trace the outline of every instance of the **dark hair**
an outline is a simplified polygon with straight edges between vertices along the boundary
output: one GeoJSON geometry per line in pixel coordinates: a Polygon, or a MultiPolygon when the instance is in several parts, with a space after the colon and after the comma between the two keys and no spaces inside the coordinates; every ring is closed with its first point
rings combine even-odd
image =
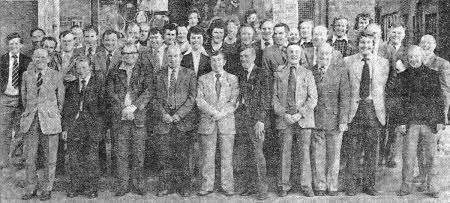
{"type": "Polygon", "coordinates": [[[59,36],[59,39],[61,39],[69,34],[72,34],[71,31],[67,30],[62,32],[61,32],[59,36]]]}
{"type": "Polygon", "coordinates": [[[355,21],[354,30],[359,30],[359,24],[358,24],[360,19],[369,19],[369,24],[372,23],[373,23],[373,19],[369,13],[359,13],[356,17],[355,21]]]}
{"type": "Polygon", "coordinates": [[[244,22],[247,23],[248,23],[250,22],[247,22],[247,18],[251,15],[253,14],[257,14],[257,11],[255,9],[251,8],[252,9],[247,10],[245,14],[244,22]]]}
{"type": "Polygon", "coordinates": [[[20,43],[23,44],[23,39],[20,35],[19,33],[15,32],[14,33],[8,34],[6,38],[6,41],[7,43],[13,39],[19,38],[20,39],[20,43]]]}
{"type": "Polygon", "coordinates": [[[343,16],[337,16],[339,17],[335,17],[333,20],[332,27],[333,25],[333,30],[334,32],[334,28],[336,25],[336,21],[341,20],[345,20],[347,21],[346,32],[347,34],[349,31],[350,27],[348,18],[347,18],[343,16]]]}
{"type": "Polygon", "coordinates": [[[80,28],[80,29],[82,28],[78,25],[74,25],[72,26],[71,26],[70,30],[72,30],[76,28],[80,28]]]}
{"type": "Polygon", "coordinates": [[[406,31],[406,27],[403,22],[396,22],[392,24],[389,26],[389,29],[397,28],[398,27],[403,27],[406,31]]]}
{"type": "Polygon", "coordinates": [[[368,30],[364,30],[360,32],[359,32],[357,37],[356,44],[358,46],[359,46],[360,40],[365,37],[369,37],[372,38],[373,43],[375,44],[375,39],[374,35],[368,32],[366,31],[368,30]]]}
{"type": "Polygon", "coordinates": [[[85,26],[83,30],[83,34],[85,34],[87,32],[93,31],[97,34],[95,35],[98,35],[98,31],[96,27],[92,25],[88,25],[86,26],[85,26]]]}
{"type": "Polygon", "coordinates": [[[32,37],[33,33],[36,31],[41,31],[45,37],[46,33],[43,29],[39,28],[35,28],[31,30],[30,33],[30,37],[32,37]]]}
{"type": "Polygon", "coordinates": [[[176,33],[176,35],[178,35],[177,24],[173,23],[170,23],[163,26],[163,37],[164,35],[168,29],[170,31],[175,31],[176,33]]]}
{"type": "Polygon", "coordinates": [[[117,33],[115,30],[107,29],[109,30],[104,31],[104,33],[102,35],[102,39],[103,41],[105,37],[109,35],[115,34],[118,39],[119,37],[118,31],[117,33]]]}
{"type": "Polygon", "coordinates": [[[215,51],[211,53],[211,58],[214,56],[222,55],[223,59],[226,60],[226,56],[223,52],[219,50],[220,51],[215,51]]]}
{"type": "Polygon", "coordinates": [[[176,28],[176,33],[177,37],[179,33],[178,29],[182,27],[188,28],[186,27],[188,26],[183,23],[180,24],[178,24],[176,28]]]}
{"type": "Polygon", "coordinates": [[[161,29],[157,27],[154,27],[149,30],[149,35],[154,35],[159,33],[162,37],[163,35],[162,30],[161,29]]]}
{"type": "Polygon", "coordinates": [[[46,37],[45,37],[41,40],[41,44],[42,46],[44,42],[47,41],[53,41],[55,44],[55,50],[58,44],[57,40],[53,37],[49,36],[46,37]]]}
{"type": "Polygon", "coordinates": [[[260,22],[259,28],[262,29],[262,26],[265,24],[263,23],[269,22],[273,22],[273,20],[268,18],[264,19],[260,22]]]}
{"type": "Polygon", "coordinates": [[[202,35],[204,38],[203,34],[204,36],[204,30],[199,26],[193,26],[195,27],[191,27],[188,31],[188,35],[187,36],[188,41],[190,41],[190,37],[192,34],[197,35],[202,35]]]}
{"type": "Polygon", "coordinates": [[[287,24],[283,23],[278,23],[274,26],[274,30],[276,27],[284,27],[286,33],[288,33],[290,30],[289,26],[287,24]]]}
{"type": "Polygon", "coordinates": [[[189,17],[192,13],[197,13],[199,23],[198,21],[199,24],[200,22],[200,20],[201,18],[199,10],[196,8],[195,7],[191,8],[188,12],[187,17],[188,19],[189,17]]]}
{"type": "Polygon", "coordinates": [[[210,37],[212,36],[212,32],[215,28],[219,29],[223,29],[224,31],[224,36],[226,36],[227,35],[226,26],[223,20],[221,19],[217,19],[212,22],[211,23],[209,28],[207,32],[209,38],[210,37]]]}
{"type": "Polygon", "coordinates": [[[300,25],[307,22],[311,22],[312,26],[313,29],[314,27],[314,21],[311,19],[304,19],[300,21],[299,22],[298,27],[300,30],[300,25]]]}
{"type": "Polygon", "coordinates": [[[76,69],[76,66],[80,63],[84,62],[88,62],[89,68],[90,66],[91,73],[93,69],[90,58],[84,55],[80,55],[76,57],[75,60],[74,66],[76,69]]]}
{"type": "Polygon", "coordinates": [[[129,28],[133,26],[137,26],[139,29],[140,31],[140,27],[137,23],[131,22],[132,23],[128,23],[125,28],[125,32],[127,32],[129,28]]]}
{"type": "Polygon", "coordinates": [[[256,35],[256,31],[254,27],[250,24],[245,24],[241,26],[240,25],[238,32],[237,31],[238,40],[238,44],[242,43],[241,42],[240,34],[241,34],[243,28],[251,28],[253,31],[253,40],[254,40],[256,35]]]}

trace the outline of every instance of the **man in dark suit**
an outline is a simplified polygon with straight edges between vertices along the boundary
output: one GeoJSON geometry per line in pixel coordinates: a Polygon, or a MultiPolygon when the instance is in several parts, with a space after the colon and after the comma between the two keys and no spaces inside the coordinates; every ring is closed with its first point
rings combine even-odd
{"type": "Polygon", "coordinates": [[[437,149],[437,133],[444,129],[445,119],[445,115],[443,110],[445,106],[445,99],[440,82],[440,74],[438,70],[434,70],[423,65],[424,52],[419,46],[411,46],[408,50],[408,66],[405,71],[398,75],[401,85],[401,89],[403,113],[401,130],[405,132],[407,127],[407,135],[403,137],[403,145],[402,156],[403,160],[402,169],[402,184],[398,195],[402,196],[410,194],[413,188],[413,178],[416,152],[418,145],[422,145],[425,164],[423,170],[425,178],[424,183],[426,187],[427,194],[435,198],[439,198],[438,172],[436,167],[438,163],[436,155],[437,149]]]}
{"type": "Polygon", "coordinates": [[[42,39],[46,36],[46,34],[44,30],[40,28],[35,28],[30,31],[31,45],[32,46],[27,47],[25,51],[24,50],[24,54],[28,56],[28,57],[32,57],[34,51],[37,49],[42,47],[41,44],[42,39]]]}
{"type": "Polygon", "coordinates": [[[28,70],[23,73],[23,80],[21,85],[22,103],[25,108],[20,120],[20,133],[24,133],[24,151],[26,155],[26,192],[22,197],[23,200],[29,200],[37,196],[37,191],[38,179],[36,171],[36,161],[38,154],[38,146],[41,145],[43,149],[46,162],[44,165],[44,184],[40,184],[42,192],[39,198],[42,202],[51,199],[51,193],[55,179],[56,162],[59,136],[58,135],[62,130],[60,113],[63,107],[65,91],[61,74],[59,72],[48,67],[49,58],[47,50],[41,49],[37,49],[33,55],[33,66],[30,66],[28,70]]]}
{"type": "Polygon", "coordinates": [[[340,51],[344,58],[345,57],[352,55],[356,52],[356,48],[352,41],[348,38],[348,33],[350,26],[347,18],[342,16],[340,16],[333,19],[333,36],[326,41],[331,44],[336,50],[340,51]]]}
{"type": "Polygon", "coordinates": [[[317,105],[314,111],[314,115],[316,128],[312,130],[311,148],[313,187],[316,196],[323,196],[327,190],[329,196],[336,196],[338,193],[338,180],[340,156],[340,152],[343,132],[347,130],[348,115],[350,92],[349,79],[348,74],[343,65],[342,59],[333,55],[334,50],[327,42],[318,47],[318,52],[317,65],[313,67],[312,71],[315,79],[318,95],[318,100],[317,105]]]}
{"type": "Polygon", "coordinates": [[[207,73],[211,72],[211,69],[209,56],[206,52],[203,46],[203,38],[204,32],[202,28],[195,26],[189,30],[188,37],[189,41],[191,45],[191,49],[186,52],[183,57],[181,62],[181,66],[188,68],[194,71],[197,78],[207,73]]]}
{"type": "Polygon", "coordinates": [[[23,108],[20,99],[20,94],[22,79],[22,74],[26,71],[31,59],[20,52],[23,46],[23,40],[18,33],[12,33],[7,36],[6,39],[8,49],[8,53],[1,56],[0,61],[0,86],[1,90],[0,95],[0,169],[7,167],[9,163],[8,157],[12,136],[12,132],[16,125],[17,128],[18,119],[23,108]]]}
{"type": "Polygon", "coordinates": [[[92,70],[92,66],[87,56],[78,57],[75,63],[78,78],[74,81],[66,83],[66,87],[65,102],[63,106],[62,119],[63,134],[67,134],[68,144],[67,152],[69,156],[68,169],[70,180],[70,186],[67,195],[70,199],[84,193],[89,198],[94,198],[98,196],[97,192],[99,185],[99,180],[100,172],[99,168],[98,151],[99,142],[101,138],[101,131],[103,130],[104,98],[104,82],[92,70]]]}
{"type": "Polygon", "coordinates": [[[77,55],[82,55],[86,56],[92,61],[95,54],[100,51],[100,46],[97,45],[98,35],[98,33],[97,28],[91,25],[87,25],[83,30],[84,40],[84,45],[83,47],[74,49],[74,54],[77,55]]]}
{"type": "Polygon", "coordinates": [[[181,51],[179,47],[175,45],[168,46],[167,55],[168,61],[166,68],[159,71],[156,77],[156,93],[154,107],[157,119],[155,128],[155,132],[159,140],[160,156],[159,160],[162,167],[159,180],[158,196],[163,196],[168,194],[177,189],[180,194],[185,197],[190,195],[191,186],[191,176],[189,166],[189,153],[191,138],[188,133],[193,129],[196,114],[191,112],[195,102],[196,93],[196,77],[193,70],[180,66],[181,56],[181,51]]]}
{"type": "Polygon", "coordinates": [[[311,39],[312,41],[313,27],[314,27],[313,23],[315,23],[311,20],[309,19],[300,23],[299,25],[300,43],[299,41],[300,46],[304,49],[310,47],[314,46],[313,45],[311,39]]]}
{"type": "Polygon", "coordinates": [[[270,104],[270,96],[268,93],[268,86],[269,82],[266,70],[256,66],[254,63],[256,56],[256,52],[252,46],[241,51],[240,55],[242,68],[239,77],[240,94],[238,98],[239,105],[236,111],[236,123],[238,134],[244,138],[246,149],[246,158],[243,162],[251,162],[245,170],[246,188],[241,194],[243,196],[257,194],[257,199],[262,200],[268,198],[268,186],[266,170],[266,162],[263,151],[265,133],[264,126],[268,119],[266,115],[267,109],[270,104]]]}
{"type": "Polygon", "coordinates": [[[274,30],[274,26],[272,21],[268,19],[264,20],[263,20],[260,25],[261,35],[261,40],[258,40],[256,43],[258,47],[258,49],[263,50],[268,47],[273,45],[274,43],[273,38],[274,30]]]}
{"type": "Polygon", "coordinates": [[[123,196],[130,190],[129,181],[132,181],[132,191],[140,195],[144,195],[143,186],[144,181],[143,176],[143,167],[145,146],[146,132],[145,124],[147,105],[152,100],[153,90],[153,73],[137,62],[139,54],[138,50],[135,44],[127,44],[121,49],[122,60],[110,72],[107,78],[106,85],[107,95],[111,103],[113,111],[113,126],[117,142],[118,170],[118,174],[120,174],[119,187],[115,195],[118,196],[123,196]],[[128,165],[131,164],[131,169],[128,165]]]}

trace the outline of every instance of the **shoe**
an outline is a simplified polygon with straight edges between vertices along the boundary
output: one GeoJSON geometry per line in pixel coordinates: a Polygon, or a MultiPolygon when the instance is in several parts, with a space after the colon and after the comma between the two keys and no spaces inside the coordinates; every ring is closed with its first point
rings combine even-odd
{"type": "Polygon", "coordinates": [[[317,196],[325,196],[325,191],[319,190],[315,191],[314,190],[314,195],[317,196]]]}
{"type": "Polygon", "coordinates": [[[264,193],[258,193],[256,197],[257,200],[264,200],[268,198],[269,196],[267,192],[262,192],[264,193]]]}
{"type": "Polygon", "coordinates": [[[244,196],[249,196],[259,193],[256,191],[251,189],[247,189],[245,190],[239,195],[244,196]]]}
{"type": "Polygon", "coordinates": [[[222,193],[226,196],[231,197],[229,196],[233,196],[236,194],[234,192],[230,191],[225,191],[222,193]]]}
{"type": "Polygon", "coordinates": [[[134,188],[132,191],[133,193],[141,196],[145,196],[146,192],[142,189],[138,188],[134,188]]]}
{"type": "Polygon", "coordinates": [[[328,191],[328,196],[338,196],[338,191],[328,191]]]}
{"type": "Polygon", "coordinates": [[[425,192],[428,188],[426,184],[424,183],[420,184],[420,185],[416,187],[416,190],[419,192],[425,192]]]}
{"type": "Polygon", "coordinates": [[[180,195],[183,197],[190,197],[191,195],[190,191],[185,189],[181,191],[180,190],[180,195]]]}
{"type": "Polygon", "coordinates": [[[440,193],[438,192],[431,192],[427,193],[427,195],[433,198],[439,198],[440,197],[440,193]]]}
{"type": "Polygon", "coordinates": [[[278,195],[280,196],[278,197],[284,197],[288,195],[288,191],[286,190],[280,190],[278,195]]]}
{"type": "Polygon", "coordinates": [[[84,195],[89,199],[93,199],[98,197],[98,192],[96,191],[91,191],[89,192],[88,192],[84,195]]]}
{"type": "Polygon", "coordinates": [[[37,192],[36,190],[31,193],[28,193],[22,196],[21,199],[24,200],[29,200],[34,198],[37,197],[37,192]]]}
{"type": "Polygon", "coordinates": [[[352,191],[349,190],[348,192],[347,190],[345,194],[348,196],[355,196],[356,195],[356,191],[350,190],[352,191]]]}
{"type": "Polygon", "coordinates": [[[379,192],[374,189],[373,187],[368,187],[370,188],[365,188],[364,187],[363,192],[371,196],[375,196],[379,195],[379,192]]]}
{"type": "Polygon", "coordinates": [[[169,190],[162,190],[158,192],[157,195],[159,197],[165,196],[169,194],[169,190]]]}
{"type": "Polygon", "coordinates": [[[386,167],[389,168],[395,168],[397,164],[396,163],[394,160],[390,160],[386,163],[386,167]]]}
{"type": "Polygon", "coordinates": [[[210,194],[214,191],[207,191],[203,190],[199,192],[196,194],[199,196],[205,196],[210,194]]]}
{"type": "Polygon", "coordinates": [[[73,198],[78,196],[81,194],[77,191],[71,191],[67,192],[67,197],[69,198],[73,198]]]}
{"type": "Polygon", "coordinates": [[[39,197],[40,201],[46,201],[51,199],[51,192],[49,191],[43,191],[39,197]]]}
{"type": "Polygon", "coordinates": [[[129,191],[125,190],[120,190],[116,192],[115,195],[117,197],[121,197],[126,195],[129,191]]]}
{"type": "Polygon", "coordinates": [[[302,192],[304,196],[309,197],[314,197],[315,196],[313,190],[309,188],[305,189],[303,189],[302,192]]]}
{"type": "Polygon", "coordinates": [[[400,190],[397,194],[397,196],[405,196],[410,194],[410,192],[408,191],[400,190]]]}

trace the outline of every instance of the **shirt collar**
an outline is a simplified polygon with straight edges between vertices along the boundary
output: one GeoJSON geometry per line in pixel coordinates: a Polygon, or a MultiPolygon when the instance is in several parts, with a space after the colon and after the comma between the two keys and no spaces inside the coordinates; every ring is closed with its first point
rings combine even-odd
{"type": "Polygon", "coordinates": [[[245,70],[249,73],[247,74],[251,74],[252,70],[253,71],[255,65],[253,62],[250,67],[248,68],[250,69],[245,70]]]}
{"type": "MultiPolygon", "coordinates": [[[[10,51],[9,53],[9,57],[12,58],[14,54],[13,55],[10,51]]],[[[17,55],[16,53],[17,58],[19,58],[20,54],[19,52],[17,55]]]]}
{"type": "MultiPolygon", "coordinates": [[[[198,52],[206,56],[209,56],[206,51],[204,47],[202,45],[199,50],[196,52],[198,52]]],[[[189,55],[187,54],[192,53],[194,52],[191,46],[189,46],[189,48],[184,55],[189,55]]]]}
{"type": "MultiPolygon", "coordinates": [[[[372,60],[374,56],[374,54],[368,54],[366,57],[367,59],[372,60]]],[[[365,57],[361,54],[359,54],[361,60],[365,59],[363,58],[365,57]]]]}
{"type": "Polygon", "coordinates": [[[336,40],[340,39],[339,40],[345,40],[348,44],[348,39],[347,35],[346,35],[339,39],[335,34],[334,36],[333,34],[332,41],[332,43],[335,43],[336,40]]]}
{"type": "Polygon", "coordinates": [[[79,81],[81,85],[81,81],[84,80],[86,81],[86,86],[89,82],[92,74],[90,72],[89,75],[82,79],[83,78],[79,78],[79,81]]]}

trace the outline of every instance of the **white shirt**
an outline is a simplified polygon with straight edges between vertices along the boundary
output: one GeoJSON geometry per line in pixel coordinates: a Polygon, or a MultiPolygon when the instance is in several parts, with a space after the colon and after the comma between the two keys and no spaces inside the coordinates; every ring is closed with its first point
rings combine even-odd
{"type": "Polygon", "coordinates": [[[338,40],[345,40],[348,44],[348,39],[347,35],[343,36],[342,38],[338,38],[338,36],[334,35],[332,37],[332,44],[334,44],[336,40],[340,39],[338,40]]]}
{"type": "Polygon", "coordinates": [[[246,77],[247,79],[248,80],[250,76],[255,64],[253,62],[250,67],[248,68],[250,69],[247,69],[248,72],[246,77]]]}
{"type": "MultiPolygon", "coordinates": [[[[15,95],[19,95],[19,90],[18,88],[14,88],[12,83],[13,71],[14,60],[13,55],[10,51],[9,53],[9,67],[8,76],[8,80],[5,92],[4,92],[5,94],[14,96],[15,95]]],[[[20,54],[21,53],[17,54],[17,61],[20,65],[19,57],[20,59],[20,54]]]]}
{"type": "Polygon", "coordinates": [[[160,68],[161,67],[163,66],[164,53],[167,46],[168,45],[163,44],[158,50],[158,55],[160,68]]]}
{"type": "Polygon", "coordinates": [[[179,69],[178,67],[176,68],[172,68],[168,67],[168,88],[170,88],[172,84],[170,84],[171,78],[170,78],[173,71],[175,71],[175,76],[174,74],[175,78],[175,82],[177,80],[178,76],[179,69]]]}

